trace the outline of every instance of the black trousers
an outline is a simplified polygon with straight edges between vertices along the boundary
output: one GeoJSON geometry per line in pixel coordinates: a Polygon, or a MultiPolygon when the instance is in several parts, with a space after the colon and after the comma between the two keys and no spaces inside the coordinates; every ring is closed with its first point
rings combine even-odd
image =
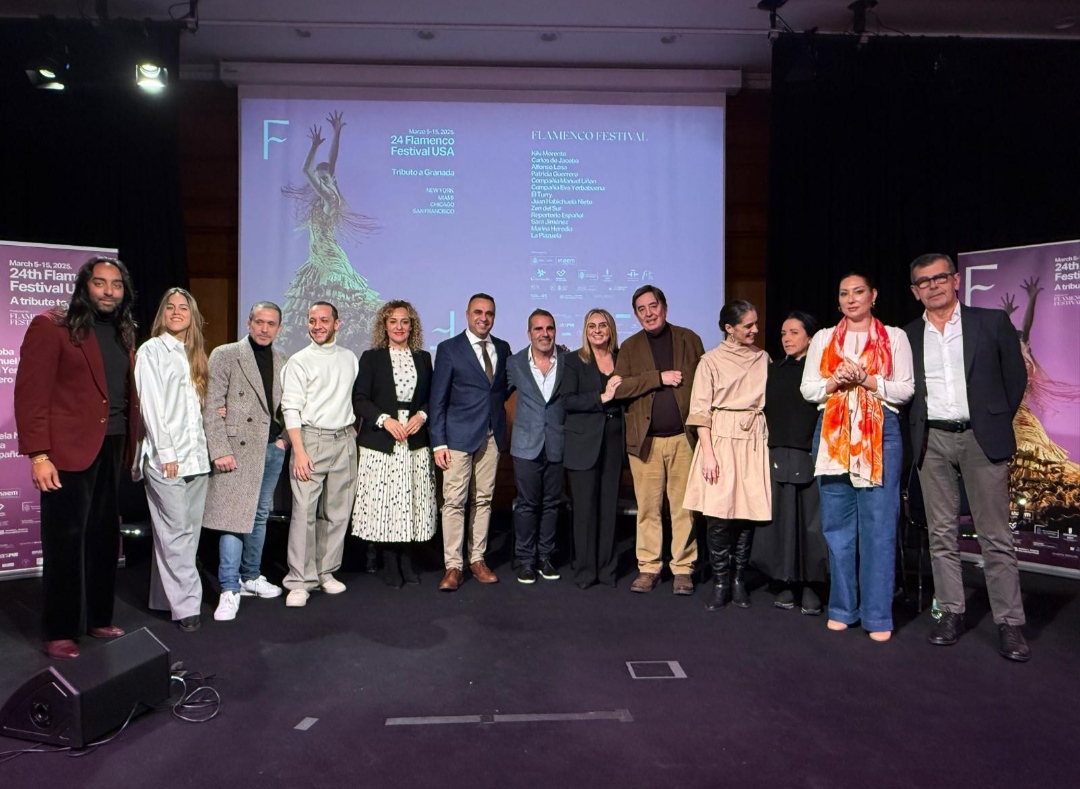
{"type": "Polygon", "coordinates": [[[121,466],[126,440],[124,435],[107,435],[98,454],[89,468],[79,472],[59,471],[60,490],[41,493],[41,534],[43,558],[43,640],[74,639],[91,628],[112,625],[116,575],[119,551],[119,517],[118,492],[121,466]]]}
{"type": "Polygon", "coordinates": [[[515,540],[515,565],[519,567],[535,567],[538,553],[540,563],[551,558],[555,546],[556,530],[563,487],[564,470],[562,463],[553,463],[547,460],[545,452],[541,452],[538,458],[530,460],[514,457],[513,462],[517,495],[513,517],[515,540]]]}
{"type": "Polygon", "coordinates": [[[597,581],[609,585],[615,585],[617,573],[617,556],[615,550],[615,534],[618,496],[624,456],[621,418],[608,418],[597,461],[591,470],[568,471],[573,507],[574,559],[573,564],[575,582],[583,584],[597,581]]]}

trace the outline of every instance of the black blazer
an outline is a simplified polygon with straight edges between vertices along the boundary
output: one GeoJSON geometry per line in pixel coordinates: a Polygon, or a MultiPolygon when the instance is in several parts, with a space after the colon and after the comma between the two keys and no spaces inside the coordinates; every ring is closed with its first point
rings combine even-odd
{"type": "MultiPolygon", "coordinates": [[[[358,436],[359,446],[391,453],[396,442],[389,432],[376,426],[377,419],[383,414],[388,414],[397,420],[400,407],[398,403],[389,348],[366,350],[360,358],[358,375],[354,384],[352,399],[355,414],[362,421],[358,436]]],[[[432,363],[430,354],[425,350],[413,351],[413,358],[417,371],[417,385],[408,407],[410,417],[420,410],[431,416],[428,410],[432,376],[432,363]]],[[[408,439],[408,447],[412,450],[430,446],[429,429],[426,421],[419,431],[408,439]]]]}
{"type": "MultiPolygon", "coordinates": [[[[1019,334],[1003,310],[970,307],[960,304],[965,370],[971,426],[978,444],[991,461],[1006,460],[1014,454],[1016,445],[1012,422],[1022,400],[1027,384],[1027,374],[1019,343],[1019,334]]],[[[904,327],[912,349],[915,383],[915,392],[909,408],[908,417],[912,446],[917,464],[921,467],[926,448],[927,392],[924,362],[924,321],[921,317],[904,327]]]]}
{"type": "Polygon", "coordinates": [[[560,357],[566,360],[564,374],[561,384],[561,399],[566,415],[564,425],[564,447],[563,464],[566,469],[575,471],[591,469],[597,464],[604,435],[605,423],[609,420],[604,408],[614,404],[617,410],[611,418],[618,419],[620,426],[620,446],[614,449],[620,453],[625,452],[625,429],[622,404],[616,399],[610,404],[601,404],[600,397],[603,390],[602,376],[595,362],[584,363],[575,351],[560,357]]]}

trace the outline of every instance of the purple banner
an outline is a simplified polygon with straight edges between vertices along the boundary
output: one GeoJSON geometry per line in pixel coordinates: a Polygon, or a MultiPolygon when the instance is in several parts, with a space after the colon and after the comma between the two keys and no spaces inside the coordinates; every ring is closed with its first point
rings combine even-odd
{"type": "Polygon", "coordinates": [[[0,579],[39,573],[42,564],[39,521],[40,495],[31,482],[28,459],[18,455],[18,440],[13,407],[14,384],[22,341],[27,327],[33,318],[55,306],[65,306],[69,303],[77,271],[88,258],[96,254],[115,255],[115,250],[0,241],[0,247],[8,272],[2,285],[3,305],[0,309],[0,579]]]}
{"type": "MultiPolygon", "coordinates": [[[[1080,264],[1080,240],[959,255],[962,298],[970,306],[1005,309],[1017,331],[1027,368],[1028,383],[1023,402],[1013,422],[1018,448],[1010,467],[1011,524],[1019,560],[1036,565],[1067,569],[1080,575],[1080,427],[1080,264]]],[[[978,542],[964,539],[961,550],[978,553],[978,542]]]]}

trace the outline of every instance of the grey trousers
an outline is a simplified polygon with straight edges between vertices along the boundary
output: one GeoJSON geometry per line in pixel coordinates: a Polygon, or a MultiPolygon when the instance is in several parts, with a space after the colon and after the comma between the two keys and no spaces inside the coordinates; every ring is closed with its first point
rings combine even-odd
{"type": "Polygon", "coordinates": [[[287,553],[289,571],[282,584],[289,589],[314,589],[329,579],[341,564],[344,542],[354,501],[357,472],[357,450],[354,430],[350,428],[333,431],[304,426],[301,432],[304,448],[315,467],[308,481],[301,481],[290,475],[293,502],[287,553]]]}
{"type": "Polygon", "coordinates": [[[964,613],[965,605],[958,540],[958,522],[960,510],[958,475],[963,479],[984,562],[984,574],[994,621],[998,624],[1021,625],[1025,623],[1016,556],[1009,524],[1008,461],[992,462],[984,455],[971,429],[959,434],[928,427],[926,453],[919,474],[929,530],[929,543],[936,598],[941,609],[950,613],[964,613]]]}
{"type": "Polygon", "coordinates": [[[146,461],[143,470],[147,497],[153,528],[153,560],[151,567],[149,605],[150,609],[171,611],[172,619],[177,620],[200,614],[202,598],[202,588],[196,563],[196,556],[201,530],[208,479],[206,474],[168,479],[146,461]]]}

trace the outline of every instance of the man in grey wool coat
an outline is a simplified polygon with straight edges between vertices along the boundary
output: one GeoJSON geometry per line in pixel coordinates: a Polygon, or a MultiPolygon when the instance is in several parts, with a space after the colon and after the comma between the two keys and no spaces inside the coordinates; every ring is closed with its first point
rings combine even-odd
{"type": "Polygon", "coordinates": [[[280,596],[283,589],[269,582],[261,573],[261,561],[267,522],[289,442],[280,416],[281,372],[287,357],[272,347],[281,326],[281,308],[272,302],[257,302],[249,312],[247,338],[215,348],[209,359],[210,380],[203,412],[205,436],[213,465],[202,526],[222,532],[220,539],[219,583],[222,589],[214,620],[234,620],[243,596],[271,598],[280,596]]]}

